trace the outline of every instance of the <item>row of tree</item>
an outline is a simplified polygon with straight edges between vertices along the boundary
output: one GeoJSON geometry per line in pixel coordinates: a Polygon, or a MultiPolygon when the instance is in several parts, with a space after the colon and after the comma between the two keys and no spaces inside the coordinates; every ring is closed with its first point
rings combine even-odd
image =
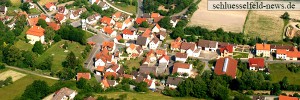
{"type": "Polygon", "coordinates": [[[185,1],[179,0],[143,0],[143,11],[146,13],[158,12],[163,15],[171,15],[175,13],[177,13],[181,11],[193,3],[193,0],[183,0],[185,1]],[[164,6],[165,9],[168,9],[168,11],[161,10],[157,9],[160,7],[158,6],[164,6]]]}

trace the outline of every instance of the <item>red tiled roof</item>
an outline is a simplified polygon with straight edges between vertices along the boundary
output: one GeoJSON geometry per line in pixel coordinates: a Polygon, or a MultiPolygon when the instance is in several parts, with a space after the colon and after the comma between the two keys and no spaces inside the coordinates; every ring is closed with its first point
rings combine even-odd
{"type": "Polygon", "coordinates": [[[276,52],[278,54],[286,54],[288,52],[284,49],[277,49],[276,52]]]}
{"type": "Polygon", "coordinates": [[[136,21],[137,24],[141,24],[143,22],[148,20],[145,18],[137,18],[136,21]]]}
{"type": "Polygon", "coordinates": [[[45,30],[41,27],[39,26],[34,26],[36,25],[33,26],[29,29],[27,30],[26,34],[37,36],[39,36],[39,37],[44,35],[45,30]]]}
{"type": "Polygon", "coordinates": [[[44,14],[40,14],[40,19],[46,20],[47,16],[44,14]]]}
{"type": "Polygon", "coordinates": [[[124,29],[123,32],[123,34],[132,35],[133,35],[133,31],[132,31],[128,29],[124,29]]]}
{"type": "Polygon", "coordinates": [[[56,31],[60,29],[60,25],[54,22],[51,22],[47,23],[48,25],[49,26],[54,30],[56,30],[56,31]]]}
{"type": "Polygon", "coordinates": [[[55,19],[59,20],[57,21],[62,21],[63,20],[65,16],[63,14],[59,13],[58,12],[55,16],[55,19]]]}
{"type": "Polygon", "coordinates": [[[162,28],[157,24],[154,26],[157,27],[158,29],[162,28]]]}
{"type": "Polygon", "coordinates": [[[98,67],[94,70],[98,71],[103,72],[105,67],[106,66],[96,66],[98,67]]]}
{"type": "Polygon", "coordinates": [[[118,28],[122,28],[123,24],[124,23],[118,22],[116,24],[117,29],[118,28]]]}
{"type": "Polygon", "coordinates": [[[190,65],[190,64],[177,62],[175,64],[174,62],[173,69],[172,73],[176,73],[178,69],[178,68],[189,69],[190,65]]]}
{"type": "Polygon", "coordinates": [[[90,73],[77,73],[77,80],[78,82],[80,78],[83,78],[88,80],[92,78],[91,77],[90,73]]]}
{"type": "Polygon", "coordinates": [[[152,80],[146,79],[145,77],[144,82],[146,82],[148,86],[151,86],[152,82],[152,80]]]}
{"type": "Polygon", "coordinates": [[[294,58],[300,58],[300,52],[296,51],[288,51],[287,53],[287,57],[294,58]]]}
{"type": "Polygon", "coordinates": [[[156,50],[156,54],[161,55],[165,55],[166,54],[166,50],[161,49],[157,49],[159,50],[156,50]]]}
{"type": "Polygon", "coordinates": [[[237,69],[237,62],[236,60],[229,57],[224,57],[226,58],[221,58],[217,60],[214,71],[217,75],[220,75],[225,74],[232,77],[233,78],[235,78],[237,69]],[[225,65],[225,59],[229,59],[228,60],[227,68],[225,65]],[[225,68],[227,69],[222,69],[225,68]]]}
{"type": "Polygon", "coordinates": [[[123,22],[126,24],[130,23],[132,19],[130,18],[127,19],[123,22]]]}
{"type": "Polygon", "coordinates": [[[37,17],[33,18],[28,19],[29,25],[32,26],[36,25],[38,22],[39,18],[37,17]]]}
{"type": "Polygon", "coordinates": [[[150,37],[151,30],[147,28],[143,34],[141,35],[144,37],[150,37]]]}
{"type": "Polygon", "coordinates": [[[258,44],[257,42],[256,46],[256,50],[266,50],[270,51],[270,44],[258,44]]]}
{"type": "Polygon", "coordinates": [[[112,16],[116,16],[114,17],[119,18],[120,17],[122,13],[121,12],[117,12],[112,16]]]}
{"type": "Polygon", "coordinates": [[[151,18],[155,18],[160,16],[160,14],[158,13],[152,13],[151,16],[151,18]]]}
{"type": "Polygon", "coordinates": [[[47,2],[49,3],[45,4],[45,7],[48,9],[50,9],[51,6],[54,6],[53,2],[47,2]]]}
{"type": "Polygon", "coordinates": [[[114,76],[112,77],[117,78],[117,76],[116,72],[105,72],[104,78],[105,76],[105,78],[109,76],[114,76]]]}
{"type": "Polygon", "coordinates": [[[120,36],[119,34],[116,38],[117,40],[121,40],[122,38],[121,34],[120,36]]]}
{"type": "Polygon", "coordinates": [[[233,46],[231,45],[227,45],[227,46],[220,48],[220,52],[223,53],[224,51],[225,50],[226,50],[230,53],[234,52],[233,51],[233,46]]]}
{"type": "Polygon", "coordinates": [[[281,95],[279,96],[279,100],[298,100],[300,99],[296,97],[292,97],[281,95]]]}
{"type": "Polygon", "coordinates": [[[115,42],[105,41],[102,43],[102,47],[106,47],[113,48],[115,44],[113,43],[115,42]]]}
{"type": "Polygon", "coordinates": [[[104,86],[104,87],[108,88],[109,86],[108,82],[106,78],[104,78],[101,82],[104,86]]]}
{"type": "Polygon", "coordinates": [[[136,44],[130,44],[129,48],[132,50],[134,50],[136,46],[134,45],[136,44]]]}
{"type": "Polygon", "coordinates": [[[108,26],[107,26],[103,28],[104,32],[108,34],[112,34],[114,30],[110,27],[108,26]]]}
{"type": "Polygon", "coordinates": [[[173,41],[172,43],[171,41],[171,47],[174,48],[178,48],[178,50],[181,46],[181,42],[177,42],[173,41]]]}
{"type": "Polygon", "coordinates": [[[125,74],[123,74],[124,79],[125,78],[129,78],[132,79],[133,75],[125,74]]]}
{"type": "Polygon", "coordinates": [[[110,25],[110,23],[112,19],[108,17],[105,16],[101,19],[101,23],[104,23],[110,25]]]}
{"type": "Polygon", "coordinates": [[[248,62],[249,60],[249,66],[254,67],[264,68],[265,64],[264,66],[264,59],[262,58],[249,58],[248,62]]]}
{"type": "Polygon", "coordinates": [[[160,57],[159,60],[162,60],[160,59],[165,58],[168,62],[170,58],[168,55],[164,55],[160,57]]]}

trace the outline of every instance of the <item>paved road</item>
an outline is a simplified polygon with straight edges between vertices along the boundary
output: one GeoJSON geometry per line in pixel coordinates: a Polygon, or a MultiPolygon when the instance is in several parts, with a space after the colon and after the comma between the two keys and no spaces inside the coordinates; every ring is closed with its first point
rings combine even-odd
{"type": "Polygon", "coordinates": [[[102,1],[105,2],[111,7],[123,13],[125,13],[129,15],[133,15],[133,14],[120,9],[112,5],[108,2],[105,0],[102,1]]]}
{"type": "Polygon", "coordinates": [[[42,77],[51,79],[55,80],[59,80],[59,78],[49,76],[37,73],[36,73],[32,71],[30,71],[16,67],[12,66],[6,66],[6,67],[20,71],[31,74],[36,75],[42,77]]]}
{"type": "Polygon", "coordinates": [[[142,16],[143,14],[143,0],[138,0],[138,4],[137,15],[136,17],[138,18],[142,16]]]}
{"type": "MultiPolygon", "coordinates": [[[[191,6],[188,6],[188,7],[181,11],[181,12],[171,15],[172,16],[181,16],[185,14],[188,10],[188,8],[191,6]]],[[[194,0],[193,3],[196,3],[197,1],[198,0],[194,0]]]]}

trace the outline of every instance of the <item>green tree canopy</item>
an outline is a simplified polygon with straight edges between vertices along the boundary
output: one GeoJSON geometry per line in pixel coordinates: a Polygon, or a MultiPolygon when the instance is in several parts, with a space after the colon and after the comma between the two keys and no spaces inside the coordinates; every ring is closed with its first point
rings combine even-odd
{"type": "Polygon", "coordinates": [[[44,48],[41,42],[40,41],[36,41],[38,42],[35,42],[34,47],[33,45],[32,51],[38,53],[38,54],[42,54],[44,52],[44,48]]]}
{"type": "Polygon", "coordinates": [[[22,95],[21,99],[28,100],[39,100],[43,98],[49,94],[49,89],[50,91],[48,84],[44,81],[39,80],[35,80],[32,84],[27,86],[26,89],[22,95]]]}
{"type": "Polygon", "coordinates": [[[37,24],[35,25],[40,26],[43,28],[46,28],[48,26],[46,21],[43,19],[39,19],[37,24]]]}

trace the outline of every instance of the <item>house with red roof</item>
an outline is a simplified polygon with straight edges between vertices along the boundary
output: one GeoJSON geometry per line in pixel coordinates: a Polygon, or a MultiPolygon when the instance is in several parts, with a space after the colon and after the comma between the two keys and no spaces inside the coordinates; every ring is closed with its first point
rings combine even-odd
{"type": "Polygon", "coordinates": [[[151,13],[151,18],[155,18],[160,17],[160,14],[158,13],[151,13]]]}
{"type": "Polygon", "coordinates": [[[264,59],[262,58],[249,58],[248,60],[249,66],[249,70],[258,71],[256,70],[261,71],[265,70],[265,66],[264,59]]]}
{"type": "Polygon", "coordinates": [[[157,60],[154,50],[150,49],[151,50],[147,53],[146,57],[149,58],[150,62],[153,62],[157,60]]]}
{"type": "Polygon", "coordinates": [[[79,18],[81,14],[87,11],[86,8],[80,8],[76,10],[71,10],[70,19],[75,20],[79,18]]]}
{"type": "Polygon", "coordinates": [[[56,7],[54,2],[47,2],[49,3],[45,4],[45,8],[49,11],[53,11],[56,10],[56,7]]]}
{"type": "Polygon", "coordinates": [[[109,54],[109,52],[105,47],[104,50],[103,48],[101,52],[100,50],[100,52],[96,54],[95,59],[95,63],[94,64],[96,69],[98,66],[106,66],[106,64],[109,64],[115,62],[114,56],[109,54]]]}
{"type": "Polygon", "coordinates": [[[99,20],[101,18],[100,14],[96,13],[86,18],[86,23],[91,25],[95,25],[99,20]]]}
{"type": "Polygon", "coordinates": [[[129,47],[127,47],[126,51],[129,55],[129,57],[134,58],[141,56],[143,54],[143,50],[141,46],[137,46],[134,44],[130,44],[129,47]]]}
{"type": "Polygon", "coordinates": [[[136,21],[136,22],[139,26],[142,22],[146,21],[147,23],[147,18],[137,18],[136,21]]]}
{"type": "Polygon", "coordinates": [[[119,21],[120,20],[122,16],[121,17],[122,13],[118,11],[112,15],[112,19],[116,21],[119,21]]]}
{"type": "Polygon", "coordinates": [[[160,42],[158,38],[156,37],[154,37],[149,43],[149,49],[153,49],[156,50],[158,47],[160,42]]]}
{"type": "Polygon", "coordinates": [[[90,4],[94,4],[94,2],[97,6],[100,2],[100,0],[89,0],[90,4]]]}
{"type": "Polygon", "coordinates": [[[64,14],[60,13],[57,13],[55,16],[56,21],[62,24],[62,23],[66,22],[66,18],[64,14]]]}
{"type": "Polygon", "coordinates": [[[40,19],[42,19],[46,21],[46,22],[50,22],[50,18],[48,17],[44,14],[40,14],[40,19]]]}
{"type": "Polygon", "coordinates": [[[169,48],[173,51],[179,51],[181,46],[181,44],[182,42],[180,37],[179,36],[176,40],[171,42],[171,47],[169,48]]]}
{"type": "Polygon", "coordinates": [[[298,100],[300,99],[296,97],[284,96],[285,95],[280,95],[278,98],[278,100],[298,100]]]}
{"type": "Polygon", "coordinates": [[[47,23],[49,27],[50,27],[54,30],[56,31],[60,29],[60,24],[53,22],[49,22],[47,23]]]}
{"type": "Polygon", "coordinates": [[[233,55],[233,46],[232,45],[228,45],[224,47],[221,47],[220,50],[220,57],[232,57],[233,55]]]}
{"type": "Polygon", "coordinates": [[[100,49],[104,50],[108,50],[110,52],[108,53],[113,53],[114,52],[116,48],[116,44],[114,42],[110,41],[106,41],[102,42],[102,48],[100,49]]]}
{"type": "Polygon", "coordinates": [[[171,18],[170,22],[173,28],[175,28],[177,24],[179,21],[179,20],[178,16],[175,16],[171,17],[171,18]]]}
{"type": "Polygon", "coordinates": [[[171,58],[167,55],[162,55],[164,56],[159,57],[158,60],[159,63],[164,63],[168,64],[170,59],[171,58]]]}
{"type": "Polygon", "coordinates": [[[119,22],[116,22],[115,26],[114,24],[114,29],[119,30],[124,30],[122,29],[123,27],[123,23],[119,22]]]}
{"type": "Polygon", "coordinates": [[[135,33],[137,32],[129,29],[125,29],[122,31],[123,39],[126,40],[136,40],[138,35],[135,33]]]}
{"type": "Polygon", "coordinates": [[[32,26],[31,27],[31,28],[27,30],[26,34],[26,38],[28,39],[30,44],[35,44],[35,42],[40,41],[41,43],[45,43],[45,39],[44,34],[45,31],[42,27],[38,26],[34,26],[36,25],[32,26]]]}
{"type": "Polygon", "coordinates": [[[104,71],[105,67],[106,66],[96,66],[96,68],[94,68],[95,74],[98,75],[104,75],[105,69],[104,71]]]}
{"type": "Polygon", "coordinates": [[[58,8],[57,6],[58,13],[65,15],[67,15],[69,11],[65,6],[59,6],[58,8]]]}
{"type": "Polygon", "coordinates": [[[156,90],[155,79],[151,80],[152,79],[146,79],[146,77],[143,81],[147,83],[148,88],[151,90],[155,90],[155,88],[156,90]]]}
{"type": "Polygon", "coordinates": [[[102,28],[101,31],[106,34],[110,36],[111,37],[116,37],[117,33],[115,30],[113,30],[110,26],[106,26],[102,28]]]}
{"type": "Polygon", "coordinates": [[[120,69],[121,68],[120,65],[116,64],[114,64],[110,65],[110,67],[105,71],[108,72],[118,72],[120,69]]]}
{"type": "MultiPolygon", "coordinates": [[[[196,44],[193,42],[183,42],[180,47],[180,52],[182,53],[186,53],[189,57],[192,56],[193,56],[194,52],[196,50],[197,48],[196,44]]],[[[199,52],[201,51],[197,51],[197,52],[194,53],[201,53],[199,52]]]]}
{"type": "Polygon", "coordinates": [[[167,51],[163,49],[157,49],[155,53],[156,53],[157,58],[159,58],[163,55],[167,55],[167,51]]]}
{"type": "Polygon", "coordinates": [[[178,52],[175,54],[175,61],[184,62],[186,62],[187,58],[188,60],[188,55],[186,53],[182,53],[178,52]]]}
{"type": "Polygon", "coordinates": [[[153,27],[152,32],[157,33],[159,33],[161,28],[158,24],[157,24],[153,27]]]}
{"type": "MultiPolygon", "coordinates": [[[[120,35],[118,35],[112,40],[116,43],[121,43],[119,41],[124,38],[120,35]]],[[[124,42],[125,42],[125,41],[124,40],[124,42]]]]}
{"type": "Polygon", "coordinates": [[[127,18],[123,23],[122,30],[129,27],[133,25],[133,19],[131,18],[127,18]]]}
{"type": "Polygon", "coordinates": [[[30,18],[27,20],[29,25],[32,26],[36,25],[38,22],[39,18],[37,17],[33,17],[35,18],[30,18]]]}
{"type": "Polygon", "coordinates": [[[269,57],[270,57],[271,53],[270,55],[270,49],[271,51],[270,46],[270,44],[261,43],[263,44],[261,44],[257,43],[255,47],[256,47],[256,56],[269,57]]]}
{"type": "Polygon", "coordinates": [[[101,21],[101,25],[107,26],[114,25],[116,23],[114,22],[116,21],[112,20],[113,19],[105,16],[102,18],[101,19],[100,23],[101,21]]]}
{"type": "Polygon", "coordinates": [[[295,61],[299,59],[300,57],[300,52],[296,49],[298,48],[292,47],[294,48],[290,50],[282,49],[277,49],[276,52],[276,59],[290,60],[294,60],[295,61]]]}
{"type": "Polygon", "coordinates": [[[236,78],[237,66],[238,61],[230,57],[224,57],[226,58],[221,58],[217,60],[214,70],[214,72],[218,75],[224,75],[224,74],[233,77],[231,78],[236,78]]]}
{"type": "Polygon", "coordinates": [[[85,80],[90,80],[91,78],[91,74],[88,72],[84,73],[77,73],[76,77],[77,79],[78,82],[81,78],[87,79],[85,80]]]}
{"type": "Polygon", "coordinates": [[[174,63],[172,73],[175,74],[173,73],[178,73],[179,75],[179,77],[184,77],[183,75],[185,72],[188,76],[185,77],[186,79],[188,77],[191,76],[192,66],[192,64],[183,63],[179,62],[175,62],[177,63],[174,63]]]}

